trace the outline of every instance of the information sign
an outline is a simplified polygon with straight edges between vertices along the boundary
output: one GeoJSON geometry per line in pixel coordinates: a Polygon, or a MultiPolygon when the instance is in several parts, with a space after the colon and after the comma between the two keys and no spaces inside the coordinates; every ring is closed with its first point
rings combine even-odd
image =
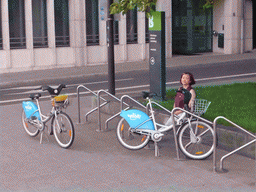
{"type": "Polygon", "coordinates": [[[150,88],[150,92],[152,92],[156,93],[158,98],[160,99],[164,99],[165,98],[166,90],[166,80],[165,47],[165,12],[153,12],[151,17],[149,19],[149,29],[150,33],[149,40],[149,58],[150,88]]]}

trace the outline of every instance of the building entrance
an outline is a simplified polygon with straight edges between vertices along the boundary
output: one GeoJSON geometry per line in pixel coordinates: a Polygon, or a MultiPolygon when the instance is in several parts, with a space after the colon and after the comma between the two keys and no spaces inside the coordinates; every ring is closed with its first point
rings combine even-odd
{"type": "Polygon", "coordinates": [[[203,6],[206,2],[203,0],[172,0],[172,12],[173,16],[172,25],[172,46],[173,54],[192,54],[202,52],[211,52],[212,50],[212,9],[203,10],[203,6]]]}

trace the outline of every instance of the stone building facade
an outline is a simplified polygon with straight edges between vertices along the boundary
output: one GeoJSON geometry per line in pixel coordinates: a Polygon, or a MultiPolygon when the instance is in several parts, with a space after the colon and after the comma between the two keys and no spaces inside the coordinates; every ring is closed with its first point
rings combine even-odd
{"type": "MultiPolygon", "coordinates": [[[[0,0],[0,72],[4,73],[31,70],[68,67],[74,66],[93,65],[101,65],[107,62],[107,32],[106,17],[107,9],[106,0],[0,0]]],[[[218,0],[212,9],[206,11],[202,11],[198,0],[159,0],[156,7],[157,11],[165,11],[166,21],[166,57],[170,58],[175,54],[191,54],[203,52],[214,52],[228,54],[244,53],[253,49],[253,4],[252,0],[218,0]],[[213,35],[213,31],[218,32],[213,35]]],[[[125,15],[117,15],[114,23],[115,49],[115,62],[130,62],[148,59],[148,44],[149,40],[147,23],[147,19],[144,13],[134,10],[125,15]]]]}

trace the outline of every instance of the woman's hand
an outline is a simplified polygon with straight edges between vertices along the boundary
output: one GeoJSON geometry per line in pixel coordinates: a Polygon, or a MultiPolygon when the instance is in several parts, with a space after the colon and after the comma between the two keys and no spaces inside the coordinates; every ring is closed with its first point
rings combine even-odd
{"type": "Polygon", "coordinates": [[[194,89],[192,89],[190,90],[191,96],[191,98],[188,105],[190,109],[192,109],[194,105],[195,97],[196,99],[196,94],[194,89]]]}
{"type": "Polygon", "coordinates": [[[189,102],[188,107],[191,109],[194,105],[194,100],[191,99],[189,102]]]}

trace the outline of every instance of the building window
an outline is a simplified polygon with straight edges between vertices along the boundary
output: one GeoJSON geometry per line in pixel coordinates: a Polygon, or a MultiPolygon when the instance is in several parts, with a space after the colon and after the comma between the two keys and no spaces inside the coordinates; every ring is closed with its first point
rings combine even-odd
{"type": "Polygon", "coordinates": [[[86,33],[87,45],[99,45],[99,27],[98,10],[98,1],[94,0],[86,0],[86,33]]]}
{"type": "Polygon", "coordinates": [[[55,17],[55,35],[56,47],[66,47],[70,46],[69,26],[69,7],[68,0],[56,0],[54,1],[55,17]]]}
{"type": "Polygon", "coordinates": [[[145,42],[148,43],[149,43],[149,33],[150,35],[149,30],[149,20],[146,16],[145,19],[145,42]]]}
{"type": "Polygon", "coordinates": [[[119,44],[119,21],[118,20],[114,20],[114,24],[113,22],[114,26],[113,27],[114,35],[114,44],[119,44]]]}
{"type": "Polygon", "coordinates": [[[46,0],[33,0],[32,2],[32,6],[33,24],[33,42],[34,48],[43,47],[48,47],[47,28],[47,17],[46,4],[46,0]]]}
{"type": "Polygon", "coordinates": [[[137,43],[137,8],[132,9],[134,10],[129,10],[126,15],[126,23],[127,39],[127,44],[132,44],[137,43]]]}
{"type": "Polygon", "coordinates": [[[0,2],[0,49],[3,49],[3,45],[2,34],[2,24],[1,11],[1,0],[0,2]]]}
{"type": "Polygon", "coordinates": [[[25,26],[25,19],[24,4],[24,0],[10,0],[8,1],[9,17],[9,23],[10,43],[10,47],[11,49],[26,48],[25,26]]]}

